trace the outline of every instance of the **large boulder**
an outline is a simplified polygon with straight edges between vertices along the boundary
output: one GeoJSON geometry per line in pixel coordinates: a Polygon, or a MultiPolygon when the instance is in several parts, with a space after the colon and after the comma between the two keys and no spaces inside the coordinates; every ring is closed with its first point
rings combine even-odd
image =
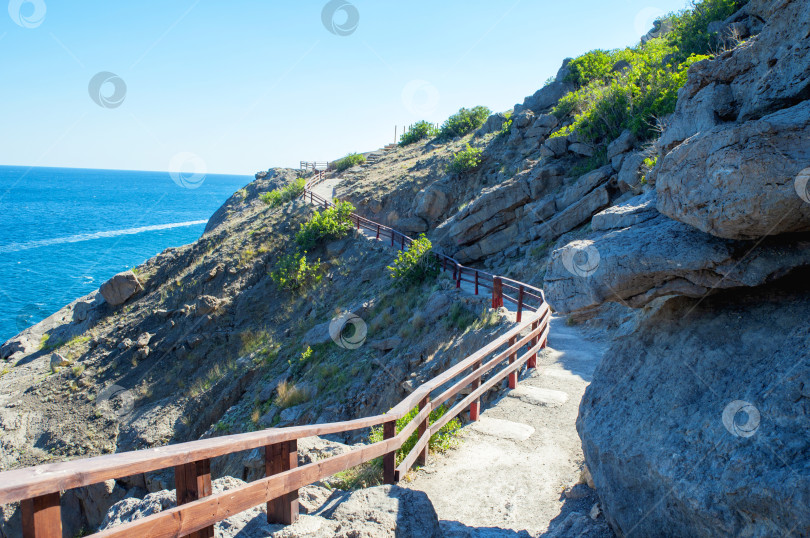
{"type": "Polygon", "coordinates": [[[809,275],[805,273],[778,284],[746,292],[725,292],[702,300],[674,298],[659,306],[636,329],[617,341],[605,354],[581,402],[577,427],[587,462],[607,520],[619,536],[713,537],[718,536],[810,536],[810,394],[810,329],[795,322],[810,317],[809,275]]]}
{"type": "Polygon", "coordinates": [[[810,100],[750,122],[718,126],[688,139],[669,153],[660,163],[656,179],[659,211],[708,233],[724,238],[749,239],[784,233],[810,230],[810,199],[807,188],[809,177],[801,172],[810,166],[810,100]]]}
{"type": "MultiPolygon", "coordinates": [[[[810,265],[810,235],[771,238],[760,243],[722,239],[704,233],[687,225],[660,215],[633,226],[598,232],[583,240],[575,241],[553,252],[550,259],[544,287],[549,304],[561,314],[591,309],[606,302],[620,302],[633,307],[641,307],[662,296],[673,295],[701,297],[717,289],[758,286],[785,275],[797,266],[810,265]]],[[[647,212],[647,207],[637,210],[647,212]]]]}
{"type": "Polygon", "coordinates": [[[143,291],[143,288],[136,275],[131,271],[126,271],[116,275],[102,285],[99,290],[106,302],[113,306],[121,305],[138,292],[143,291]]]}
{"type": "Polygon", "coordinates": [[[530,96],[525,99],[523,104],[519,104],[515,106],[515,113],[525,110],[530,110],[539,113],[546,112],[556,105],[561,98],[567,93],[576,89],[575,85],[558,79],[546,85],[530,96]]]}
{"type": "Polygon", "coordinates": [[[450,198],[446,190],[434,184],[427,188],[417,197],[415,213],[418,216],[429,222],[435,222],[450,207],[450,198]]]}

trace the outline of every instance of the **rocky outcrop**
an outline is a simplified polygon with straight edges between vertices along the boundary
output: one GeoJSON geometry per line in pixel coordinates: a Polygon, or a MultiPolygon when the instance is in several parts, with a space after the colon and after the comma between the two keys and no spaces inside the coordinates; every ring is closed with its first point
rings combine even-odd
{"type": "Polygon", "coordinates": [[[649,191],[648,193],[631,198],[622,203],[610,207],[594,215],[591,221],[591,229],[594,231],[604,231],[608,230],[626,228],[652,219],[659,215],[659,213],[656,208],[656,200],[655,191],[649,191]]]}
{"type": "MultiPolygon", "coordinates": [[[[297,523],[287,526],[267,524],[266,506],[257,507],[231,517],[215,525],[215,535],[224,538],[248,538],[271,537],[278,538],[339,536],[343,537],[364,536],[394,536],[406,538],[429,538],[442,536],[435,510],[429,499],[423,492],[392,486],[380,486],[350,493],[338,490],[330,491],[318,486],[309,486],[300,490],[302,514],[297,523]]],[[[176,496],[174,491],[165,490],[147,495],[144,499],[128,498],[117,503],[108,512],[100,530],[108,530],[128,522],[156,514],[176,506],[176,496]]],[[[242,486],[246,482],[230,477],[225,477],[212,482],[213,493],[217,494],[242,486]]]]}
{"type": "Polygon", "coordinates": [[[810,293],[807,272],[777,284],[746,292],[725,292],[702,300],[675,298],[658,307],[633,333],[618,340],[605,354],[582,401],[577,425],[587,462],[608,521],[619,536],[658,536],[662,535],[692,537],[809,535],[810,531],[810,436],[810,333],[805,325],[795,323],[810,316],[810,293]]]}
{"type": "Polygon", "coordinates": [[[102,285],[99,290],[106,302],[112,306],[117,306],[124,303],[138,292],[143,291],[143,287],[135,274],[131,271],[126,271],[116,275],[102,285]]]}
{"type": "Polygon", "coordinates": [[[496,187],[484,190],[476,200],[457,214],[449,223],[445,224],[449,229],[441,244],[463,263],[481,259],[504,250],[518,243],[553,240],[589,220],[593,214],[608,206],[618,191],[610,182],[613,172],[612,166],[605,166],[574,179],[565,179],[566,167],[558,163],[546,163],[542,161],[533,168],[496,187]]]}
{"type": "Polygon", "coordinates": [[[569,58],[564,61],[554,79],[532,95],[526,98],[522,104],[515,105],[514,110],[516,114],[526,110],[530,110],[536,113],[542,113],[546,112],[552,107],[567,93],[575,89],[574,84],[564,81],[569,72],[568,65],[571,59],[569,58]]]}
{"type": "Polygon", "coordinates": [[[716,236],[735,239],[753,239],[769,235],[810,230],[810,198],[807,193],[807,178],[801,175],[803,170],[810,171],[810,100],[799,105],[741,124],[732,123],[715,127],[686,140],[663,158],[657,172],[658,209],[663,214],[716,236]]]}
{"type": "Polygon", "coordinates": [[[663,148],[668,150],[695,134],[725,122],[733,121],[740,123],[753,119],[757,119],[810,98],[810,4],[802,0],[751,0],[743,10],[732,18],[746,28],[746,33],[757,31],[764,20],[761,32],[739,47],[719,55],[715,59],[698,62],[690,67],[688,81],[680,91],[676,111],[660,141],[663,148]]]}
{"type": "MultiPolygon", "coordinates": [[[[552,253],[544,287],[549,303],[561,314],[591,309],[606,302],[620,302],[633,307],[641,307],[662,296],[671,295],[701,297],[717,289],[758,286],[785,275],[794,268],[810,264],[810,236],[772,238],[761,243],[720,239],[660,215],[650,218],[649,202],[639,205],[634,201],[622,208],[613,209],[611,214],[620,214],[625,221],[646,219],[627,228],[610,229],[593,234],[586,239],[570,243],[552,253]]],[[[609,225],[612,218],[602,218],[600,227],[609,225]]]]}

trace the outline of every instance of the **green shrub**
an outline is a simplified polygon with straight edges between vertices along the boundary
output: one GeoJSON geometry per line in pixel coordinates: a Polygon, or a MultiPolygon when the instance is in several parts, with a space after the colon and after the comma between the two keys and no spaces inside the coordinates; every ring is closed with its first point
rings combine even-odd
{"type": "Polygon", "coordinates": [[[484,106],[477,106],[471,109],[463,108],[446,120],[440,129],[439,138],[445,140],[463,136],[481,127],[491,114],[491,110],[484,106]]]}
{"type": "Polygon", "coordinates": [[[639,139],[647,139],[654,134],[655,119],[673,113],[677,99],[677,91],[686,83],[687,69],[691,64],[706,57],[694,56],[676,66],[669,62],[675,49],[662,39],[654,39],[627,54],[629,49],[612,54],[610,62],[619,58],[629,63],[629,68],[619,72],[602,73],[598,68],[587,71],[587,75],[577,75],[585,78],[593,76],[587,84],[563,97],[552,112],[560,118],[573,116],[573,121],[563,128],[555,132],[553,136],[564,136],[576,130],[582,138],[595,146],[605,145],[620,135],[624,129],[630,129],[639,139]]]}
{"type": "Polygon", "coordinates": [[[304,178],[298,178],[294,181],[281,189],[276,189],[272,191],[263,193],[260,195],[260,199],[266,204],[275,207],[287,202],[294,200],[304,192],[306,181],[304,178]]]}
{"type": "Polygon", "coordinates": [[[301,228],[295,238],[297,243],[303,248],[308,249],[322,241],[338,239],[348,234],[353,227],[351,215],[355,208],[350,202],[339,202],[334,206],[326,209],[321,212],[316,211],[309,221],[301,224],[301,228]]]}
{"type": "Polygon", "coordinates": [[[459,174],[476,169],[481,163],[482,150],[478,148],[474,148],[467,144],[465,148],[454,155],[453,159],[448,168],[448,171],[452,173],[459,174]]]}
{"type": "MultiPolygon", "coordinates": [[[[383,484],[383,468],[382,457],[336,474],[333,480],[333,486],[343,490],[352,490],[376,486],[383,484]]],[[[429,449],[435,452],[442,453],[457,445],[460,440],[461,421],[457,418],[453,418],[437,432],[431,436],[428,443],[429,449]]],[[[418,433],[413,433],[396,453],[396,464],[399,465],[418,441],[418,433]]],[[[418,413],[418,409],[414,409],[396,422],[396,432],[400,433],[418,413]]],[[[377,443],[384,440],[384,433],[382,427],[373,427],[368,438],[369,443],[377,443]]],[[[431,412],[428,421],[431,426],[446,414],[447,408],[443,405],[431,412]]]]}
{"type": "Polygon", "coordinates": [[[430,277],[435,277],[439,271],[439,264],[438,260],[431,250],[432,246],[431,241],[421,234],[418,239],[414,240],[407,251],[400,251],[392,266],[388,267],[397,287],[407,287],[421,282],[430,277]]]}
{"type": "Polygon", "coordinates": [[[512,115],[511,111],[506,114],[506,120],[503,124],[497,136],[500,137],[508,137],[510,134],[513,121],[512,115]]]}
{"type": "Polygon", "coordinates": [[[355,153],[351,153],[343,158],[336,161],[333,164],[337,172],[342,172],[354,166],[365,163],[366,159],[364,155],[355,153]]]}
{"type": "Polygon", "coordinates": [[[666,35],[666,39],[677,50],[676,61],[684,61],[692,55],[701,55],[716,52],[720,45],[717,34],[709,32],[708,27],[711,22],[725,20],[746,4],[748,0],[701,0],[693,3],[692,8],[670,16],[667,21],[672,25],[672,30],[666,35]]]}
{"type": "Polygon", "coordinates": [[[306,258],[307,252],[300,253],[296,252],[281,258],[270,275],[272,279],[280,289],[296,292],[302,291],[319,282],[322,279],[320,259],[310,264],[306,258]]]}
{"type": "MultiPolygon", "coordinates": [[[[655,136],[657,119],[673,112],[677,101],[677,92],[687,81],[687,69],[694,63],[709,57],[705,55],[718,47],[717,35],[709,34],[708,27],[711,22],[726,19],[748,0],[699,0],[694,3],[692,8],[669,16],[659,24],[669,24],[673,29],[663,36],[634,47],[609,51],[593,50],[571,61],[566,81],[575,83],[579,88],[563,96],[552,112],[565,122],[565,126],[554,133],[551,137],[566,136],[575,130],[586,141],[593,145],[599,153],[625,129],[630,129],[641,141],[655,136]]],[[[595,162],[588,166],[598,166],[604,163],[595,162]]]]}
{"type": "Polygon", "coordinates": [[[439,132],[432,124],[426,121],[420,121],[415,124],[412,127],[408,132],[402,134],[400,138],[399,145],[404,146],[415,143],[421,140],[437,136],[439,132]]]}
{"type": "MultiPolygon", "coordinates": [[[[438,452],[444,452],[456,445],[458,440],[461,423],[458,418],[453,418],[437,432],[431,436],[428,443],[429,449],[438,452]]],[[[414,432],[403,444],[396,454],[396,465],[400,464],[415,445],[418,440],[418,432],[414,432]]],[[[418,408],[415,408],[396,422],[396,430],[397,434],[403,430],[419,412],[418,408]]],[[[428,421],[431,426],[444,416],[449,410],[442,404],[440,407],[431,411],[428,421]]],[[[384,441],[383,427],[373,427],[369,436],[369,442],[374,443],[384,441]]]]}
{"type": "Polygon", "coordinates": [[[311,347],[307,346],[307,347],[301,354],[297,359],[289,359],[287,364],[291,367],[293,376],[299,376],[309,364],[312,358],[314,352],[311,347]]]}
{"type": "Polygon", "coordinates": [[[565,78],[564,81],[574,83],[578,86],[583,86],[594,80],[604,79],[611,71],[613,67],[618,60],[617,55],[617,51],[606,51],[597,49],[584,54],[571,61],[568,66],[569,72],[565,78]]]}

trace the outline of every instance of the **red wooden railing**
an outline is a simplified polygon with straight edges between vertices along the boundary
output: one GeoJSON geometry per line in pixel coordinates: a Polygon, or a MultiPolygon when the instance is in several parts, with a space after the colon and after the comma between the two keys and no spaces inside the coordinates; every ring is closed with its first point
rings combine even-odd
{"type": "MultiPolygon", "coordinates": [[[[469,410],[470,421],[479,418],[481,396],[505,379],[511,389],[517,385],[519,369],[536,367],[537,353],[546,346],[551,313],[541,291],[527,285],[464,267],[451,258],[437,254],[455,272],[457,285],[468,274],[478,285],[491,284],[494,298],[503,297],[532,312],[528,318],[441,374],[420,386],[387,413],[370,417],[336,423],[278,428],[65,462],[48,464],[0,473],[0,505],[21,501],[23,531],[25,538],[62,538],[60,496],[63,491],[105,481],[174,467],[178,506],[174,508],[95,534],[104,537],[212,537],[215,523],[241,512],[266,503],[269,522],[290,524],[298,517],[297,489],[382,456],[384,482],[398,482],[415,463],[426,464],[429,438],[452,419],[469,410]],[[264,446],[266,477],[220,494],[211,495],[210,459],[264,446]],[[384,440],[343,454],[297,467],[297,441],[302,438],[353,431],[375,426],[383,426],[384,440]],[[396,466],[396,452],[415,431],[419,439],[400,464],[396,466]],[[396,434],[396,421],[415,408],[420,410],[404,429],[396,434]],[[446,403],[450,408],[438,422],[429,425],[430,412],[446,403]],[[518,290],[518,299],[497,292],[499,286],[518,290]],[[539,302],[533,305],[523,301],[535,297],[539,302]],[[469,395],[460,394],[470,386],[469,395]]],[[[356,226],[374,231],[382,238],[389,238],[401,248],[407,248],[409,237],[355,215],[356,226]]],[[[328,203],[313,193],[309,184],[304,195],[321,204],[328,203]]]]}
{"type": "MultiPolygon", "coordinates": [[[[537,288],[520,282],[463,265],[450,256],[434,251],[434,255],[438,258],[443,271],[452,273],[457,289],[464,282],[474,285],[474,295],[479,295],[480,288],[490,290],[492,295],[492,308],[504,307],[504,300],[516,306],[518,322],[522,321],[522,314],[524,310],[536,311],[544,302],[543,292],[537,288]]],[[[401,250],[407,249],[414,240],[409,236],[393,229],[352,213],[351,218],[358,230],[373,232],[378,240],[390,241],[390,245],[401,250]]],[[[305,185],[304,198],[314,205],[325,208],[333,206],[331,201],[313,192],[314,187],[325,180],[326,174],[318,171],[305,185]]]]}

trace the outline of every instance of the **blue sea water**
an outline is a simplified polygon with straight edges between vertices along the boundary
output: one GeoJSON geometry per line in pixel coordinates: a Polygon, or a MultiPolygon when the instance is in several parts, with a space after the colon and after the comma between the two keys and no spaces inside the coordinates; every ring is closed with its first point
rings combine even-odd
{"type": "Polygon", "coordinates": [[[138,265],[166,248],[187,244],[199,238],[209,217],[236,191],[252,180],[251,176],[210,174],[191,188],[184,187],[166,172],[156,172],[0,166],[0,343],[58,310],[75,299],[93,291],[114,274],[138,265]]]}

